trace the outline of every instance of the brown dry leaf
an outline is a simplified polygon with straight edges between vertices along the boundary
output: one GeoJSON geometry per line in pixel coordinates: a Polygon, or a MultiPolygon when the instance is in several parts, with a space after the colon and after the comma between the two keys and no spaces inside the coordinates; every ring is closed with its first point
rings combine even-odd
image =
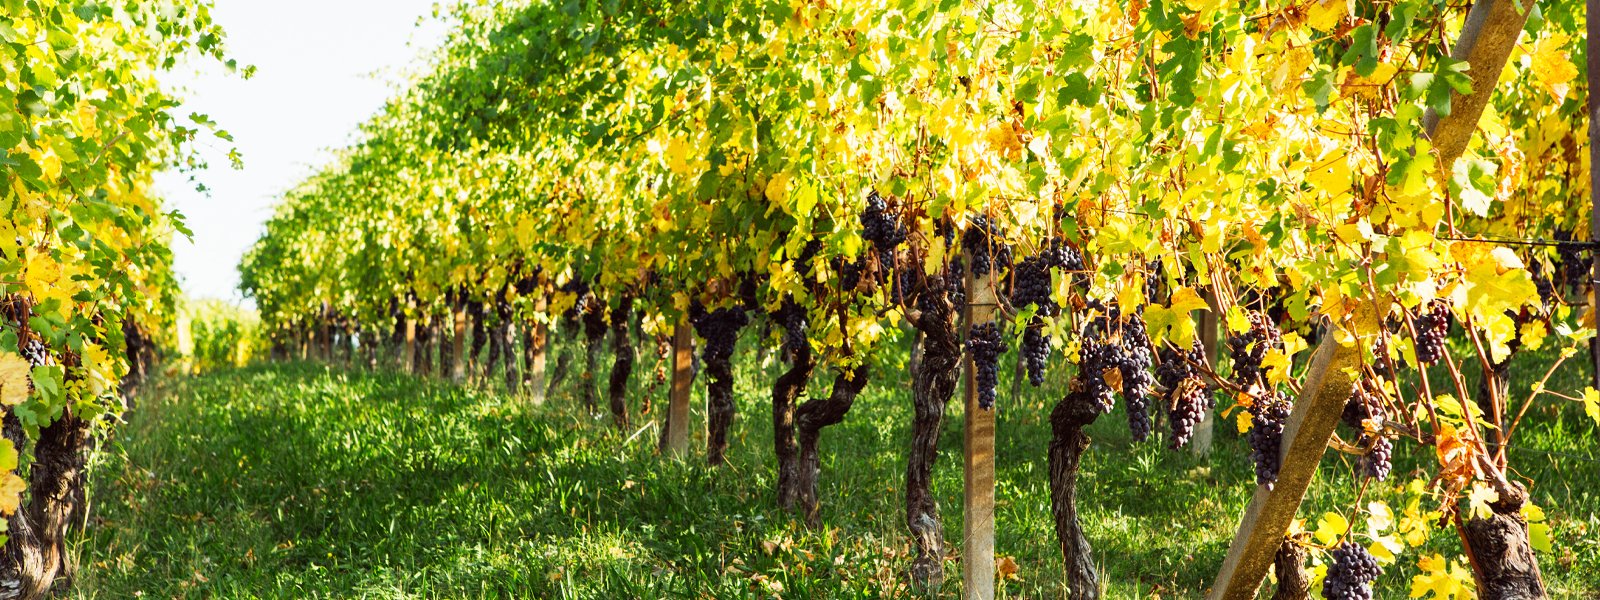
{"type": "Polygon", "coordinates": [[[1018,580],[1019,567],[1012,557],[1008,556],[1003,556],[996,559],[996,564],[995,569],[998,576],[1003,580],[1018,580]]]}

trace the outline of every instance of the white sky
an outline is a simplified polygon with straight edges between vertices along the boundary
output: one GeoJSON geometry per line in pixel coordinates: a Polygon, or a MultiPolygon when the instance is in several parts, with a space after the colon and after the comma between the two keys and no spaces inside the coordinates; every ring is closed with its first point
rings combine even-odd
{"type": "Polygon", "coordinates": [[[256,75],[248,81],[213,65],[179,70],[171,76],[173,83],[187,88],[187,101],[178,114],[205,113],[234,137],[234,144],[208,137],[202,143],[211,168],[193,174],[210,192],[198,193],[185,172],[158,175],[157,190],[167,198],[169,206],[184,213],[194,234],[193,244],[181,236],[174,238],[175,268],[187,295],[239,300],[237,262],[260,234],[279,195],[326,161],[329,150],[351,143],[358,125],[380,109],[406,71],[443,38],[443,26],[431,17],[433,0],[217,0],[212,16],[226,30],[228,54],[242,65],[256,65],[256,75]],[[243,170],[233,170],[225,156],[229,147],[237,147],[243,156],[243,170]]]}

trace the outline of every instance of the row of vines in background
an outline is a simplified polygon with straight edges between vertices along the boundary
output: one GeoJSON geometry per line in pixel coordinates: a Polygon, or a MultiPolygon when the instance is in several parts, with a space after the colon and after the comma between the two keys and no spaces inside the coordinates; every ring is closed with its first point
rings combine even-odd
{"type": "MultiPolygon", "coordinates": [[[[609,332],[616,366],[606,391],[615,424],[631,423],[624,392],[640,347],[675,365],[692,329],[708,394],[707,462],[721,464],[733,411],[730,365],[740,333],[753,326],[789,365],[771,388],[777,502],[818,523],[818,432],[846,417],[890,328],[915,331],[904,509],[915,586],[942,586],[946,550],[940,509],[929,490],[942,420],[966,359],[974,361],[979,410],[1007,410],[996,357],[1019,344],[1034,386],[1065,373],[1048,452],[1057,529],[1073,597],[1094,597],[1100,589],[1075,506],[1076,465],[1090,442],[1082,429],[1123,403],[1133,436],[1182,448],[1204,416],[1220,410],[1248,436],[1263,489],[1277,483],[1286,424],[1321,345],[1350,359],[1336,370],[1353,383],[1337,448],[1352,453],[1367,485],[1413,490],[1416,503],[1319,508],[1344,515],[1284,544],[1286,557],[1311,556],[1313,580],[1329,598],[1368,598],[1383,566],[1413,562],[1439,598],[1475,586],[1486,598],[1544,594],[1531,548],[1547,529],[1504,450],[1530,406],[1600,400],[1576,390],[1509,389],[1505,368],[1516,352],[1553,346],[1572,357],[1594,334],[1583,300],[1588,244],[1523,245],[1502,240],[1581,238],[1589,190],[1582,78],[1583,23],[1575,3],[1528,2],[1493,17],[1521,35],[1498,79],[1454,56],[1468,7],[1424,0],[1328,0],[1091,2],[769,1],[562,3],[527,1],[444,6],[456,29],[422,74],[363,127],[363,139],[290,192],[240,270],[279,352],[374,352],[380,340],[409,368],[460,376],[484,343],[511,385],[542,395],[547,377],[595,367],[609,332]],[[1397,443],[1433,449],[1435,470],[1409,483],[1388,480],[1397,443]],[[1218,360],[1196,342],[1202,313],[1220,321],[1227,344],[1218,360]],[[1414,552],[1438,535],[1460,537],[1462,556],[1446,560],[1414,552]],[[543,350],[552,335],[586,343],[581,367],[543,350]],[[803,399],[809,381],[831,378],[828,395],[803,399]],[[433,365],[428,345],[451,346],[433,365]]],[[[598,411],[601,386],[589,384],[581,400],[598,411]]]]}
{"type": "Polygon", "coordinates": [[[202,136],[229,137],[202,115],[178,115],[178,100],[158,79],[181,60],[223,61],[221,32],[211,21],[207,3],[187,0],[158,3],[73,0],[0,0],[0,401],[4,414],[0,458],[0,596],[25,599],[44,597],[70,569],[65,565],[68,525],[83,520],[86,458],[95,440],[109,433],[152,364],[158,346],[170,343],[177,294],[169,242],[186,231],[181,216],[164,208],[151,189],[155,172],[198,165],[190,145],[202,136]]]}

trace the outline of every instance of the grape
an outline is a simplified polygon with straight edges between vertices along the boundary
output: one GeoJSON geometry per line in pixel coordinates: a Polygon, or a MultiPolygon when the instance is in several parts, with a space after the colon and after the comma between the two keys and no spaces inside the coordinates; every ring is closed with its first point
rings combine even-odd
{"type": "Polygon", "coordinates": [[[1392,441],[1386,437],[1379,436],[1373,443],[1369,453],[1363,456],[1360,462],[1364,475],[1383,481],[1391,471],[1394,446],[1392,441]]]}
{"type": "MultiPolygon", "coordinates": [[[[702,350],[702,358],[710,368],[713,365],[726,365],[732,354],[740,330],[749,323],[748,315],[740,308],[720,308],[711,312],[706,312],[703,306],[699,306],[699,315],[692,323],[696,331],[707,342],[702,350]]],[[[695,312],[692,304],[691,313],[695,312]]]]}
{"type": "Polygon", "coordinates": [[[1377,560],[1361,545],[1345,541],[1332,552],[1332,562],[1328,568],[1324,582],[1323,595],[1327,600],[1371,600],[1373,596],[1372,584],[1382,572],[1377,560]]]}
{"type": "Polygon", "coordinates": [[[840,289],[844,291],[853,291],[860,285],[862,272],[866,269],[864,261],[860,258],[852,262],[847,262],[840,258],[835,258],[833,265],[835,270],[839,273],[840,289]]]}
{"type": "Polygon", "coordinates": [[[50,362],[48,349],[39,339],[31,339],[20,347],[20,355],[28,361],[32,366],[45,366],[50,362]]]}
{"type": "Polygon", "coordinates": [[[1268,388],[1262,363],[1271,349],[1282,349],[1282,339],[1278,328],[1259,312],[1251,311],[1246,315],[1251,328],[1243,333],[1229,338],[1230,356],[1232,360],[1234,382],[1246,391],[1253,387],[1264,389],[1268,388]]]}
{"type": "Polygon", "coordinates": [[[1171,435],[1169,445],[1172,450],[1178,450],[1189,442],[1196,426],[1213,407],[1214,401],[1203,380],[1196,375],[1189,375],[1171,386],[1171,404],[1168,417],[1171,435]]]}
{"type": "Polygon", "coordinates": [[[1043,333],[1043,320],[1036,315],[1030,322],[1024,333],[1020,349],[1027,371],[1030,384],[1035,387],[1042,385],[1045,378],[1045,369],[1051,350],[1048,337],[1043,333]]]}
{"type": "Polygon", "coordinates": [[[1444,301],[1433,300],[1415,321],[1416,334],[1415,343],[1415,355],[1420,364],[1433,364],[1442,359],[1445,353],[1445,342],[1450,325],[1450,308],[1444,301]]]}
{"type": "Polygon", "coordinates": [[[1381,400],[1374,389],[1381,384],[1364,380],[1360,380],[1353,386],[1351,395],[1340,417],[1345,424],[1359,431],[1364,431],[1364,422],[1374,417],[1382,417],[1385,413],[1381,400]]]}
{"type": "Polygon", "coordinates": [[[1080,342],[1079,361],[1079,380],[1087,397],[1095,403],[1097,412],[1109,414],[1114,406],[1114,391],[1104,377],[1106,371],[1117,367],[1120,350],[1116,345],[1107,342],[1096,332],[1087,332],[1080,342]]]}
{"type": "Polygon", "coordinates": [[[970,258],[973,275],[980,277],[987,275],[995,265],[1010,263],[1010,248],[1004,242],[997,227],[984,215],[975,216],[962,236],[962,244],[965,251],[970,258]]]}
{"type": "Polygon", "coordinates": [[[1193,364],[1203,364],[1205,360],[1204,350],[1201,342],[1197,337],[1188,352],[1182,352],[1170,344],[1163,346],[1159,351],[1160,364],[1156,371],[1157,382],[1170,392],[1176,390],[1180,382],[1185,379],[1200,375],[1193,364]]]}
{"type": "Polygon", "coordinates": [[[797,354],[808,347],[807,331],[808,327],[808,322],[805,308],[796,303],[792,296],[786,298],[778,311],[773,313],[772,320],[776,321],[784,330],[783,350],[792,356],[797,354]]]}
{"type": "MultiPolygon", "coordinates": [[[[1592,265],[1591,259],[1585,255],[1588,251],[1581,245],[1570,243],[1559,243],[1557,247],[1558,262],[1557,272],[1562,284],[1568,288],[1580,292],[1585,291],[1591,275],[1592,265]]],[[[1576,239],[1572,232],[1558,230],[1554,234],[1554,238],[1559,242],[1572,242],[1576,239]]]]}
{"type": "Polygon", "coordinates": [[[1045,316],[1055,316],[1060,310],[1051,295],[1051,265],[1043,255],[1036,255],[1025,259],[1016,265],[1012,272],[1013,288],[1010,297],[1012,306],[1020,308],[1030,305],[1038,306],[1036,313],[1045,316]]]}
{"type": "Polygon", "coordinates": [[[979,406],[984,409],[993,409],[995,402],[995,389],[998,382],[998,357],[1004,351],[1005,347],[998,325],[992,321],[974,325],[969,335],[968,346],[976,370],[975,383],[979,406]]]}
{"type": "Polygon", "coordinates": [[[1151,349],[1152,345],[1144,321],[1137,313],[1127,315],[1122,328],[1118,368],[1122,377],[1123,395],[1126,400],[1131,434],[1135,441],[1143,441],[1148,438],[1152,425],[1148,411],[1148,403],[1156,382],[1152,370],[1153,357],[1151,349]]]}
{"type": "Polygon", "coordinates": [[[1276,480],[1281,461],[1281,448],[1285,422],[1290,413],[1290,403],[1282,393],[1273,393],[1266,395],[1257,396],[1251,409],[1252,423],[1249,439],[1255,464],[1258,484],[1264,485],[1271,489],[1276,480]]]}
{"type": "Polygon", "coordinates": [[[895,249],[907,239],[907,232],[904,226],[889,212],[887,202],[874,190],[868,197],[867,208],[862,214],[863,238],[869,242],[877,253],[881,272],[886,272],[893,264],[893,254],[895,249]]]}
{"type": "Polygon", "coordinates": [[[740,302],[746,311],[756,310],[760,306],[759,289],[761,282],[761,277],[750,271],[746,271],[739,274],[738,281],[739,285],[738,290],[740,302]]]}

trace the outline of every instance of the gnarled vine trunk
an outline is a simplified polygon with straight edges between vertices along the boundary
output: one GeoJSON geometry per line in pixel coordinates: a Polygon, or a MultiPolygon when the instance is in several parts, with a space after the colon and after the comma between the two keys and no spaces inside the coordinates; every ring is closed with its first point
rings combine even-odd
{"type": "Polygon", "coordinates": [[[480,302],[468,302],[467,309],[468,318],[471,324],[471,344],[468,359],[469,369],[474,379],[487,376],[487,369],[483,367],[483,350],[487,341],[484,304],[480,302]]]}
{"type": "Polygon", "coordinates": [[[921,293],[932,295],[918,302],[920,308],[912,323],[919,333],[917,346],[913,349],[914,367],[912,386],[913,414],[911,446],[908,455],[906,478],[906,522],[916,554],[909,571],[913,585],[924,590],[937,590],[943,583],[944,541],[938,503],[931,489],[934,465],[937,458],[938,442],[945,410],[959,382],[962,351],[955,300],[959,298],[952,286],[939,280],[959,280],[959,275],[948,273],[945,277],[929,278],[929,288],[921,293]]]}
{"type": "Polygon", "coordinates": [[[1306,548],[1287,537],[1283,542],[1273,562],[1278,582],[1272,600],[1305,600],[1309,597],[1311,580],[1308,572],[1304,570],[1303,565],[1308,555],[1306,548]]]}
{"type": "MultiPolygon", "coordinates": [[[[26,502],[9,520],[9,539],[0,551],[0,600],[32,600],[46,597],[59,580],[69,586],[73,571],[66,550],[66,538],[73,515],[78,514],[83,503],[84,475],[89,437],[89,423],[81,420],[69,409],[59,420],[40,431],[29,481],[29,491],[26,502]]],[[[20,422],[9,414],[4,420],[3,435],[18,448],[23,448],[26,440],[20,422]]]]}
{"type": "Polygon", "coordinates": [[[612,313],[612,345],[614,357],[613,367],[610,374],[608,396],[615,425],[620,429],[626,428],[629,424],[626,401],[627,387],[636,357],[636,351],[629,335],[633,299],[625,296],[620,301],[619,305],[612,313]]]}
{"type": "Polygon", "coordinates": [[[864,388],[868,379],[868,368],[863,366],[854,369],[841,372],[836,376],[830,395],[825,399],[812,399],[800,406],[795,417],[799,432],[799,466],[795,483],[798,498],[808,526],[814,528],[820,526],[820,515],[818,485],[820,473],[820,458],[818,452],[818,443],[822,429],[841,422],[853,405],[854,400],[864,388]]]}
{"type": "Polygon", "coordinates": [[[584,407],[591,413],[597,412],[597,383],[599,355],[603,348],[603,341],[607,330],[602,307],[592,306],[597,303],[591,299],[591,308],[583,315],[583,325],[586,343],[585,350],[585,371],[582,379],[584,407]]]}
{"type": "Polygon", "coordinates": [[[502,356],[504,363],[504,380],[508,392],[515,392],[521,378],[519,363],[520,354],[516,349],[516,330],[513,324],[511,306],[507,303],[501,302],[498,310],[500,322],[495,331],[502,349],[502,356]]]}
{"type": "Polygon", "coordinates": [[[808,384],[816,362],[808,343],[792,352],[790,368],[778,377],[773,387],[772,410],[774,433],[774,448],[777,462],[776,492],[778,505],[785,510],[793,508],[796,499],[798,473],[801,468],[799,449],[795,433],[795,413],[798,399],[808,384]]]}
{"type": "Polygon", "coordinates": [[[1548,597],[1542,581],[1542,574],[1528,536],[1528,524],[1520,513],[1527,500],[1526,490],[1514,482],[1509,488],[1501,487],[1498,501],[1490,504],[1493,515],[1488,518],[1469,518],[1463,525],[1468,548],[1478,569],[1478,597],[1483,600],[1534,600],[1548,597]]]}
{"type": "Polygon", "coordinates": [[[1090,600],[1100,598],[1100,586],[1091,555],[1092,550],[1081,526],[1076,505],[1077,493],[1077,478],[1083,454],[1089,446],[1090,440],[1083,430],[1098,417],[1090,399],[1078,397],[1081,393],[1075,391],[1056,404],[1051,416],[1053,436],[1049,446],[1049,466],[1052,507],[1059,547],[1064,559],[1069,589],[1066,597],[1073,600],[1090,600]]]}

